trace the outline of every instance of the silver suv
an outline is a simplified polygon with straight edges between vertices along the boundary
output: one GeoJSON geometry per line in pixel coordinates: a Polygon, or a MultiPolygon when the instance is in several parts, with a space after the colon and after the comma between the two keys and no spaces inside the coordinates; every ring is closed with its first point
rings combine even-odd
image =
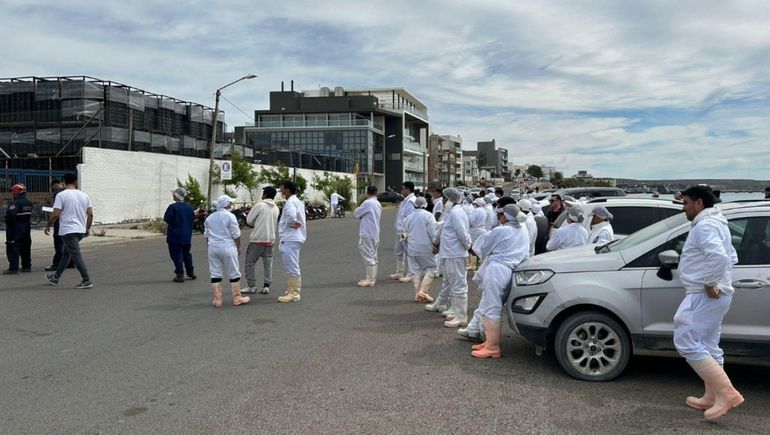
{"type": "MultiPolygon", "coordinates": [[[[588,217],[596,206],[604,206],[613,216],[612,225],[614,233],[617,237],[621,238],[659,221],[681,213],[682,205],[681,201],[646,198],[618,197],[616,198],[604,198],[594,199],[580,205],[583,211],[584,216],[588,217]]],[[[554,228],[560,228],[566,219],[568,213],[564,212],[554,221],[554,228]]],[[[582,224],[590,233],[590,225],[591,219],[586,218],[582,224]]]]}
{"type": "MultiPolygon", "coordinates": [[[[552,347],[560,366],[570,375],[580,380],[605,381],[613,379],[622,373],[632,354],[657,355],[676,355],[673,343],[673,316],[685,293],[675,269],[671,281],[658,278],[659,269],[674,269],[691,226],[683,212],[636,232],[624,239],[601,246],[591,245],[551,252],[532,257],[517,267],[506,307],[510,327],[535,344],[537,353],[552,347]]],[[[730,311],[724,319],[721,344],[730,361],[766,364],[770,359],[770,316],[766,313],[770,307],[770,202],[726,203],[719,206],[727,219],[739,260],[733,271],[735,293],[730,311]]]]}

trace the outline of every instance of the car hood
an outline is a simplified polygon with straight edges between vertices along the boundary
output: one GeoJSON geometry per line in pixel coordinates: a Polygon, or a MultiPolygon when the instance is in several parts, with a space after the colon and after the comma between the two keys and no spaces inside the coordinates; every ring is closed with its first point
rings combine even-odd
{"type": "Polygon", "coordinates": [[[537,255],[526,260],[517,267],[516,270],[524,270],[547,269],[558,273],[579,272],[592,272],[618,270],[625,266],[625,262],[618,252],[609,252],[598,254],[595,251],[596,245],[589,244],[589,245],[558,250],[537,255]]]}

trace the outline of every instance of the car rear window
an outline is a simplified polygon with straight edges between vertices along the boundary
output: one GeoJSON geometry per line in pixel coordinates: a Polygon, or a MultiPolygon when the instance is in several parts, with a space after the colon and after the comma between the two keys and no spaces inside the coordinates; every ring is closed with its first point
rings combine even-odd
{"type": "Polygon", "coordinates": [[[613,215],[613,219],[611,223],[615,234],[627,235],[635,232],[656,222],[655,215],[655,207],[625,207],[615,206],[617,207],[608,206],[607,208],[613,215]]]}

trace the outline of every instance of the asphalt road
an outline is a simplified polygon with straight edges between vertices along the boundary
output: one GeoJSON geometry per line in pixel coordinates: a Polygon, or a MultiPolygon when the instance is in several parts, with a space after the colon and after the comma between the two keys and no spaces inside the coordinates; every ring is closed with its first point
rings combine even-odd
{"type": "Polygon", "coordinates": [[[302,252],[303,290],[301,303],[280,304],[275,301],[285,277],[276,258],[275,287],[269,296],[257,295],[249,306],[212,309],[203,238],[197,234],[193,247],[199,280],[174,284],[163,238],[147,239],[84,248],[95,287],[89,290],[73,290],[79,278],[74,270],[67,271],[56,288],[45,285],[42,270],[0,279],[0,433],[483,433],[657,433],[719,431],[766,433],[770,424],[770,370],[731,365],[726,366],[747,402],[717,422],[704,422],[700,413],[683,406],[686,395],[700,392],[700,382],[681,359],[634,358],[625,375],[611,383],[585,383],[566,377],[551,356],[536,357],[532,346],[508,330],[503,342],[503,359],[477,361],[470,356],[470,344],[442,325],[441,317],[411,302],[412,286],[382,279],[394,265],[391,233],[395,209],[385,209],[379,283],[375,288],[357,289],[354,284],[364,271],[357,250],[357,222],[350,218],[309,222],[309,239],[302,252]]]}

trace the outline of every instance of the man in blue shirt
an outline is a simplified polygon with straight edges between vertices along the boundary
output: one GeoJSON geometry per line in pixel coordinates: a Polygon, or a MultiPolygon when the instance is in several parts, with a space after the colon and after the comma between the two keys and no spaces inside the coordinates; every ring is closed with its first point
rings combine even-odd
{"type": "Polygon", "coordinates": [[[172,191],[174,202],[167,209],[164,215],[164,220],[167,224],[167,242],[170,256],[175,266],[173,282],[184,282],[184,274],[186,269],[187,276],[192,279],[196,279],[192,260],[192,256],[190,252],[193,227],[194,212],[191,206],[184,200],[187,194],[184,188],[180,187],[172,191]]]}

